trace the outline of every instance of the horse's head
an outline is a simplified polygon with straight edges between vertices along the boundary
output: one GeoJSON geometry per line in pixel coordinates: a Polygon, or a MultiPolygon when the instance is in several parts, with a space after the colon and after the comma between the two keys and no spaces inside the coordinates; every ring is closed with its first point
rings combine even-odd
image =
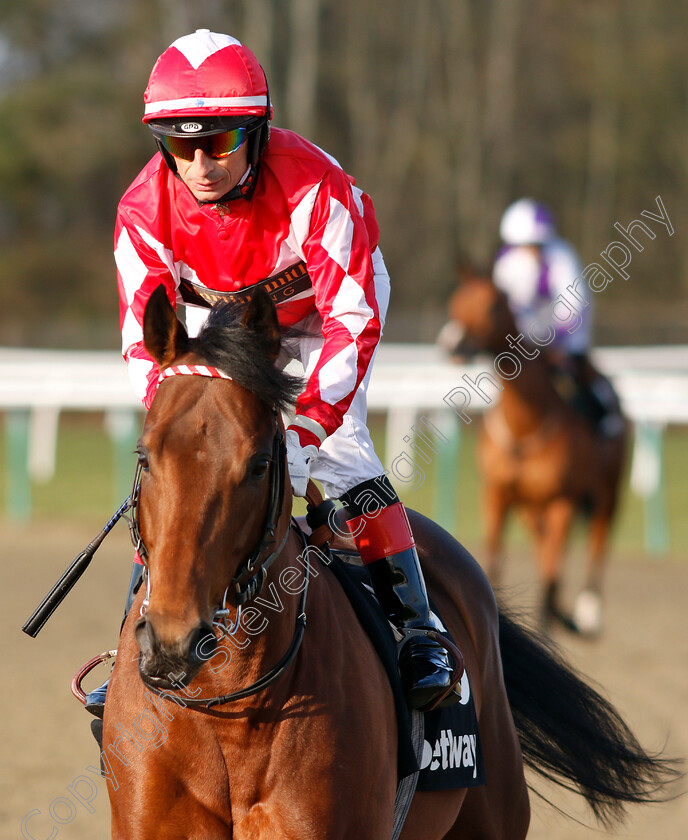
{"type": "Polygon", "coordinates": [[[287,533],[291,503],[289,482],[281,480],[285,470],[279,411],[294,400],[299,382],[275,367],[281,339],[274,306],[268,295],[260,289],[245,309],[238,311],[224,304],[214,308],[198,337],[190,340],[161,286],[150,297],[144,316],[144,344],[167,378],[162,378],[137,446],[140,475],[138,517],[149,568],[150,599],[134,630],[140,651],[139,668],[145,683],[162,689],[172,686],[172,676],[184,684],[191,680],[214,649],[213,617],[229,586],[229,602],[239,586],[252,580],[251,573],[262,564],[270,548],[275,548],[287,533]],[[262,540],[272,514],[276,528],[274,539],[262,540]],[[205,366],[203,375],[168,375],[195,370],[185,366],[205,366]]]}
{"type": "Polygon", "coordinates": [[[456,333],[456,341],[452,349],[453,356],[471,356],[481,352],[498,353],[508,348],[507,338],[509,334],[516,336],[516,325],[505,294],[497,288],[489,277],[480,274],[472,273],[468,276],[464,276],[449,302],[450,323],[458,325],[459,329],[456,333]]]}

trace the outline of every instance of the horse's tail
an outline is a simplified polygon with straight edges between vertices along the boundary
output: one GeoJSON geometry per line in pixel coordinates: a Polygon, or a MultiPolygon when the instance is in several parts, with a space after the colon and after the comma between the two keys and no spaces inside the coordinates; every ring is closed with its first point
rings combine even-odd
{"type": "Polygon", "coordinates": [[[584,797],[598,820],[607,827],[623,819],[626,804],[667,801],[666,787],[682,775],[678,768],[679,763],[645,751],[613,706],[584,681],[550,644],[512,619],[500,610],[499,634],[506,688],[525,763],[539,774],[584,797]]]}

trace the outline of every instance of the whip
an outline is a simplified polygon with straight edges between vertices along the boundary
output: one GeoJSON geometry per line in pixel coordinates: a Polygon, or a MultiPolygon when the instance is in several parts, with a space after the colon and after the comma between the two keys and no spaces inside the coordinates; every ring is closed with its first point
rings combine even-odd
{"type": "Polygon", "coordinates": [[[89,565],[97,549],[114,526],[131,506],[131,496],[129,496],[118,509],[102,530],[74,560],[61,576],[22,627],[22,631],[35,638],[45,624],[70,591],[89,565]]]}

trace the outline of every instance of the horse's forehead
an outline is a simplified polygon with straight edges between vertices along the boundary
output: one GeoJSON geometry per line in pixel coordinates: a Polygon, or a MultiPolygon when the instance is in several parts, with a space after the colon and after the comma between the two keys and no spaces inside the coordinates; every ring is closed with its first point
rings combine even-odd
{"type": "Polygon", "coordinates": [[[205,434],[210,430],[234,431],[250,438],[270,431],[271,425],[269,414],[257,397],[233,381],[196,376],[178,376],[165,381],[165,390],[157,394],[144,425],[144,433],[160,435],[177,432],[182,435],[194,434],[201,431],[205,434]]]}

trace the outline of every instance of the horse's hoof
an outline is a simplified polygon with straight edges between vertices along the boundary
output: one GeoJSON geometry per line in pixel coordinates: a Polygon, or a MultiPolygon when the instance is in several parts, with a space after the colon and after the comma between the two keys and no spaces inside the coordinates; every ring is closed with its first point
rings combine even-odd
{"type": "Polygon", "coordinates": [[[542,605],[540,626],[542,634],[550,637],[555,624],[572,633],[577,633],[578,629],[572,615],[560,607],[558,596],[558,583],[552,582],[546,588],[542,605]]]}
{"type": "Polygon", "coordinates": [[[558,610],[555,617],[559,624],[567,631],[573,633],[579,633],[579,629],[572,615],[562,610],[558,610]]]}
{"type": "Polygon", "coordinates": [[[580,592],[576,599],[574,609],[573,618],[577,631],[582,635],[593,637],[600,634],[602,626],[602,600],[600,594],[592,590],[587,589],[580,592]]]}

